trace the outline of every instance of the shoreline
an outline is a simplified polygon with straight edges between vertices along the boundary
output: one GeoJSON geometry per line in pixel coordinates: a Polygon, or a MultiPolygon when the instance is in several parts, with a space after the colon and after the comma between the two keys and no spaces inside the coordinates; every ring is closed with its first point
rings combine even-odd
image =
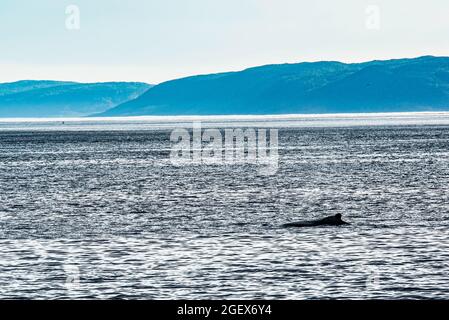
{"type": "Polygon", "coordinates": [[[436,116],[440,115],[449,116],[449,111],[417,111],[415,112],[392,112],[340,113],[310,114],[283,114],[249,115],[153,115],[131,116],[103,117],[91,117],[87,116],[81,117],[52,117],[48,118],[44,117],[40,118],[30,117],[4,118],[0,117],[0,123],[21,122],[71,122],[85,122],[108,121],[112,122],[123,121],[155,121],[159,122],[168,121],[180,121],[223,120],[252,120],[256,121],[263,120],[285,120],[308,119],[318,118],[319,119],[348,119],[361,118],[392,117],[390,118],[409,116],[436,116]]]}

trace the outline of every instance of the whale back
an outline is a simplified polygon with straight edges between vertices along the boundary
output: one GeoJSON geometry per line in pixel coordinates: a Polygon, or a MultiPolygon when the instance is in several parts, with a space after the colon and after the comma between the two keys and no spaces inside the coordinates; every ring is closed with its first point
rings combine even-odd
{"type": "Polygon", "coordinates": [[[337,226],[350,224],[341,219],[342,215],[340,214],[336,214],[336,215],[323,218],[323,219],[314,220],[310,221],[302,221],[284,224],[283,227],[303,227],[324,226],[337,226]]]}

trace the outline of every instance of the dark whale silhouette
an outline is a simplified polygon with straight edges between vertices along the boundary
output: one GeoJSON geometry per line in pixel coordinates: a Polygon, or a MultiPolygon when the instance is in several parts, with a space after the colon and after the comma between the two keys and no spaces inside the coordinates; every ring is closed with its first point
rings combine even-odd
{"type": "Polygon", "coordinates": [[[335,226],[346,225],[350,224],[346,222],[341,219],[343,215],[339,214],[335,214],[337,215],[327,217],[322,219],[315,220],[309,221],[303,221],[284,224],[283,227],[305,227],[324,226],[335,226]]]}

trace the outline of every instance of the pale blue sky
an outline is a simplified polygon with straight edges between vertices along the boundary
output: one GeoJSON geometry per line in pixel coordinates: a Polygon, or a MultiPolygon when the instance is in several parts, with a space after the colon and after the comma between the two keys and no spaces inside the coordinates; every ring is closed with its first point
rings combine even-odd
{"type": "Polygon", "coordinates": [[[14,81],[20,79],[50,79],[94,82],[99,81],[142,81],[153,83],[189,75],[242,69],[247,67],[272,63],[326,60],[337,60],[350,62],[427,55],[449,56],[449,0],[412,1],[408,0],[230,0],[70,0],[0,0],[0,82],[14,81]],[[80,8],[80,30],[70,30],[66,28],[66,7],[73,4],[80,8]],[[378,6],[380,14],[378,28],[372,21],[377,19],[371,5],[378,6]]]}

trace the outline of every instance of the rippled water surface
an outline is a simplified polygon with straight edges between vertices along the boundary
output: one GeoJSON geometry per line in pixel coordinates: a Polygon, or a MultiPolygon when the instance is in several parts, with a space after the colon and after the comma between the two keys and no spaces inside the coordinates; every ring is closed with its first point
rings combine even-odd
{"type": "Polygon", "coordinates": [[[261,176],[255,166],[217,166],[195,165],[175,167],[170,163],[170,130],[154,127],[129,130],[99,130],[93,125],[83,130],[9,128],[0,130],[0,298],[135,298],[139,299],[206,298],[279,298],[283,299],[350,298],[449,298],[449,125],[420,125],[395,126],[287,127],[279,129],[279,172],[273,176],[261,176]],[[351,225],[337,228],[283,229],[282,223],[325,216],[340,212],[351,225]]]}

